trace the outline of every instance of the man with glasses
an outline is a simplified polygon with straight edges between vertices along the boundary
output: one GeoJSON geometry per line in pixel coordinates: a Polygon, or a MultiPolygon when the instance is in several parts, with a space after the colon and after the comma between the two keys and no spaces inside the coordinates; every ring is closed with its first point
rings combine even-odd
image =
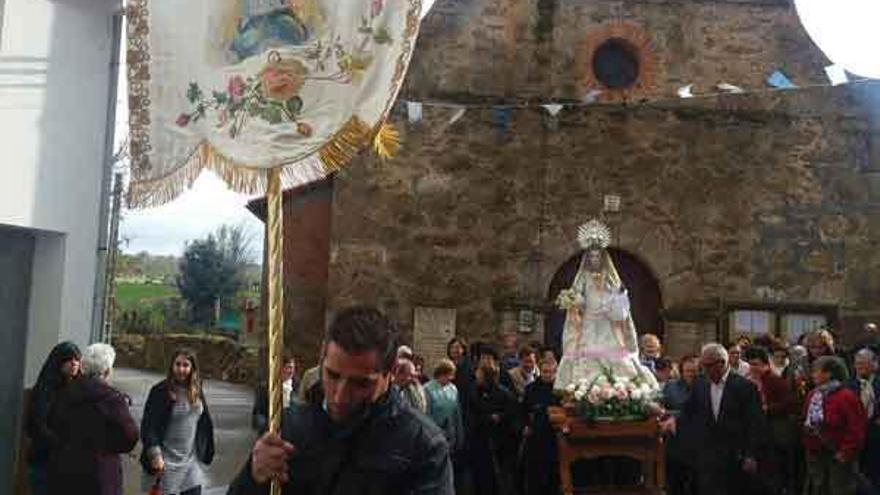
{"type": "Polygon", "coordinates": [[[677,432],[681,441],[694,450],[696,462],[696,482],[698,494],[740,494],[749,492],[750,477],[757,473],[757,460],[762,452],[767,429],[761,409],[758,391],[750,381],[732,372],[729,366],[728,354],[723,345],[711,343],[703,347],[700,361],[704,374],[695,381],[691,395],[684,405],[679,418],[668,420],[667,428],[677,432]]]}

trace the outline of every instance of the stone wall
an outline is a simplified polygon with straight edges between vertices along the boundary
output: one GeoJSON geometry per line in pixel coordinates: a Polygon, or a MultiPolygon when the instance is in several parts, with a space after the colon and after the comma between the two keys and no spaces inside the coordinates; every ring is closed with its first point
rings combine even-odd
{"type": "MultiPolygon", "coordinates": [[[[598,45],[609,37],[622,37],[632,42],[638,53],[642,75],[637,90],[629,96],[634,99],[675,95],[678,87],[694,83],[694,93],[714,91],[715,85],[723,81],[749,89],[765,88],[767,75],[780,68],[799,85],[826,82],[823,67],[829,64],[804,32],[791,2],[775,0],[721,1],[679,1],[539,0],[531,3],[520,0],[439,0],[424,21],[402,98],[467,100],[496,99],[580,100],[592,89],[603,89],[592,77],[592,57],[598,45]]],[[[608,92],[599,99],[614,96],[608,92]]]]}
{"type": "Polygon", "coordinates": [[[862,111],[866,95],[880,91],[876,85],[730,96],[631,108],[609,105],[565,109],[553,123],[542,109],[515,109],[506,128],[499,126],[492,109],[471,109],[454,125],[447,124],[453,109],[428,107],[421,124],[398,123],[404,131],[405,147],[391,164],[364,157],[336,178],[329,297],[331,311],[352,303],[371,303],[381,306],[410,329],[415,305],[456,307],[458,332],[474,338],[495,338],[502,318],[499,309],[546,292],[556,269],[575,253],[576,226],[601,210],[604,194],[622,197],[622,214],[610,219],[617,235],[615,245],[645,261],[660,282],[664,311],[670,320],[695,321],[696,325],[678,325],[692,344],[671,344],[691,348],[703,339],[723,337],[723,315],[713,311],[720,301],[764,301],[770,291],[776,303],[831,306],[847,322],[847,314],[880,314],[880,279],[875,276],[880,256],[874,247],[880,239],[880,206],[870,184],[872,128],[862,111]],[[537,279],[532,270],[536,253],[540,261],[537,279]]]}
{"type": "Polygon", "coordinates": [[[473,338],[495,338],[500,329],[517,327],[520,310],[536,311],[537,338],[547,320],[548,291],[559,268],[577,252],[574,240],[577,224],[601,211],[604,195],[620,195],[624,211],[610,218],[619,248],[648,266],[660,285],[663,318],[670,348],[679,356],[708,339],[726,338],[726,311],[731,307],[766,304],[823,312],[848,330],[879,314],[880,281],[873,274],[880,260],[872,248],[880,233],[877,215],[880,186],[880,121],[861,114],[867,92],[858,88],[812,89],[766,94],[766,76],[778,68],[800,86],[826,83],[823,68],[828,62],[807,37],[789,0],[535,0],[438,0],[423,26],[400,99],[449,104],[476,104],[458,122],[449,123],[456,109],[425,105],[423,122],[406,124],[400,104],[392,117],[405,135],[403,152],[389,164],[363,157],[339,174],[331,188],[285,197],[285,215],[300,219],[285,225],[285,258],[289,266],[306,264],[313,278],[286,275],[287,340],[307,367],[315,360],[325,316],[348,304],[375,303],[401,322],[410,339],[415,306],[456,307],[458,332],[473,338]],[[627,40],[639,62],[639,79],[630,89],[610,90],[597,80],[592,61],[598,47],[612,37],[627,40]],[[566,109],[554,120],[540,107],[520,108],[502,116],[488,105],[500,103],[581,102],[594,98],[601,104],[566,109]],[[691,83],[695,94],[715,93],[720,82],[732,83],[754,93],[679,100],[675,90],[691,83]],[[333,229],[326,246],[299,239],[323,239],[333,229]]]}
{"type": "Polygon", "coordinates": [[[119,335],[114,338],[113,344],[117,354],[116,367],[122,367],[151,370],[166,373],[174,351],[182,348],[192,350],[196,355],[199,363],[201,377],[207,379],[217,379],[240,383],[257,383],[258,354],[256,350],[245,348],[225,337],[196,335],[169,334],[144,336],[140,335],[119,335]]]}

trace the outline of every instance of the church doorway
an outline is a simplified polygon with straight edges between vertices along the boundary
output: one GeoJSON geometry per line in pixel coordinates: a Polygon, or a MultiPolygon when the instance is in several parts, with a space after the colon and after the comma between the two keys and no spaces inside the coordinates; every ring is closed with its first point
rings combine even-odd
{"type": "MultiPolygon", "coordinates": [[[[638,334],[655,333],[663,339],[663,322],[661,317],[662,305],[662,297],[659,284],[651,269],[636,256],[626,251],[612,247],[607,249],[623,282],[629,293],[632,315],[638,334]]],[[[545,317],[545,344],[554,348],[559,356],[561,354],[561,338],[566,314],[555,307],[555,301],[560,291],[571,286],[576,275],[583,252],[580,251],[561,265],[553,277],[547,295],[547,303],[552,308],[545,317]]]]}

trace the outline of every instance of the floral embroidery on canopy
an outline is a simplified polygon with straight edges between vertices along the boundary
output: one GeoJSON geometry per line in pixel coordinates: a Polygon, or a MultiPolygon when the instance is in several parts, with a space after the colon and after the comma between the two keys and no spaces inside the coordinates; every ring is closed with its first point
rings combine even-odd
{"type": "Polygon", "coordinates": [[[129,67],[131,138],[133,178],[129,200],[134,207],[164,203],[183,191],[204,167],[214,169],[235,189],[248,194],[264,190],[266,169],[283,165],[284,187],[291,187],[316,180],[346,164],[357,152],[377,139],[377,149],[387,153],[397,147],[397,133],[382,127],[404,77],[419,28],[420,0],[186,0],[132,0],[129,5],[129,67]]]}

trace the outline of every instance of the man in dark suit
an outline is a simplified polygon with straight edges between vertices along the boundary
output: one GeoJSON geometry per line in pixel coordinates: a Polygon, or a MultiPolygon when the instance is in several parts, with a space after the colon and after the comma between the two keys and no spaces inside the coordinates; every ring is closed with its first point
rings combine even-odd
{"type": "Polygon", "coordinates": [[[667,423],[667,427],[677,431],[681,441],[691,446],[696,454],[697,491],[699,495],[744,495],[754,492],[750,487],[750,477],[757,473],[757,460],[763,448],[767,430],[757,389],[749,380],[730,371],[727,350],[721,344],[713,343],[704,346],[701,355],[701,365],[705,373],[695,381],[690,398],[686,401],[678,418],[667,423]]]}

